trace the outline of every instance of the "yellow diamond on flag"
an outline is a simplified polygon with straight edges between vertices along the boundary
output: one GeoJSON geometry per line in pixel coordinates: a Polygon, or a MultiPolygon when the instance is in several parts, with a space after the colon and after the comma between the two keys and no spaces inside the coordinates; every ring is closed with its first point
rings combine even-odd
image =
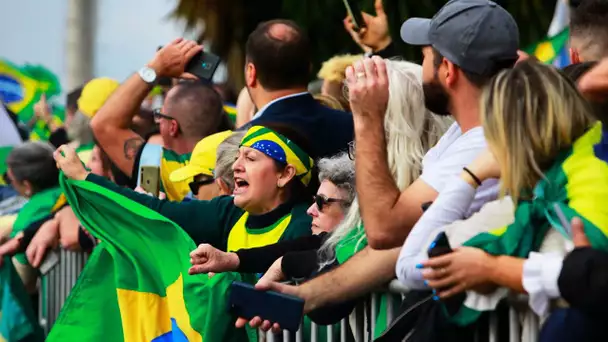
{"type": "Polygon", "coordinates": [[[554,59],[556,55],[556,51],[554,50],[553,45],[550,41],[540,43],[537,47],[534,53],[534,54],[541,62],[546,63],[554,59]]]}

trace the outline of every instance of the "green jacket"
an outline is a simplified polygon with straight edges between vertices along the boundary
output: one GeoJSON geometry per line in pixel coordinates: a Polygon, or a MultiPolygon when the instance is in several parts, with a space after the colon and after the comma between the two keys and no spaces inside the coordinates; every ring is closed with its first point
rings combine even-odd
{"type": "Polygon", "coordinates": [[[258,216],[251,216],[242,209],[235,206],[231,196],[222,196],[209,201],[172,202],[167,200],[162,200],[124,188],[120,187],[100,176],[89,174],[87,180],[109,189],[141,204],[157,212],[175,222],[193,239],[196,244],[207,243],[223,251],[257,247],[312,234],[311,229],[311,219],[306,213],[308,205],[304,203],[285,203],[269,213],[258,216]]]}

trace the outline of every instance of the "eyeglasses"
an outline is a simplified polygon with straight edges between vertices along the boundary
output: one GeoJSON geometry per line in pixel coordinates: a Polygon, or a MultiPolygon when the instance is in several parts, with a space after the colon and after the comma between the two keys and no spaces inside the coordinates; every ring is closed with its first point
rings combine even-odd
{"type": "Polygon", "coordinates": [[[327,196],[317,194],[313,196],[313,199],[318,208],[319,211],[322,212],[324,208],[328,205],[332,203],[343,203],[346,201],[342,199],[332,198],[325,197],[327,196]]]}
{"type": "Polygon", "coordinates": [[[355,160],[355,150],[356,144],[355,146],[355,141],[352,141],[348,143],[348,155],[349,159],[354,160],[355,160]]]}
{"type": "Polygon", "coordinates": [[[155,109],[154,111],[153,109],[153,114],[155,122],[157,123],[162,119],[172,120],[176,120],[176,119],[170,116],[163,113],[162,113],[160,109],[155,109]]]}
{"type": "Polygon", "coordinates": [[[194,196],[197,196],[199,192],[200,187],[206,185],[208,185],[214,183],[215,179],[213,178],[207,178],[201,180],[190,182],[189,185],[191,191],[194,196]]]}

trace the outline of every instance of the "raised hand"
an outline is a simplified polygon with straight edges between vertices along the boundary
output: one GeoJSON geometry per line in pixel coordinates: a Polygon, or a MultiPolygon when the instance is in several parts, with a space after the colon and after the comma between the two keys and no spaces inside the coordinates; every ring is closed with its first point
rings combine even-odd
{"type": "Polygon", "coordinates": [[[158,77],[168,77],[179,78],[184,74],[186,66],[190,59],[204,48],[200,45],[198,45],[195,41],[178,38],[158,50],[155,56],[147,65],[156,71],[158,77]]]}
{"type": "Polygon", "coordinates": [[[238,256],[234,253],[230,253],[224,252],[208,244],[200,244],[195,250],[190,253],[190,261],[193,266],[189,270],[189,274],[211,273],[210,272],[216,273],[234,271],[238,268],[239,264],[238,256]]]}
{"type": "Polygon", "coordinates": [[[85,168],[78,156],[73,148],[67,145],[61,145],[54,153],[54,158],[57,164],[57,167],[62,170],[67,177],[71,179],[78,180],[85,180],[89,173],[85,168]]]}

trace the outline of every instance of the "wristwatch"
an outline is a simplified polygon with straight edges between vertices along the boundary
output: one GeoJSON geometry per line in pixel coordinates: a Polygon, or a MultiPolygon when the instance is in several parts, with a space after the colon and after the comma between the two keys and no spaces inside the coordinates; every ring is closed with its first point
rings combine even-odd
{"type": "Polygon", "coordinates": [[[143,81],[149,84],[155,84],[157,77],[155,70],[147,66],[145,66],[138,71],[139,76],[141,77],[143,81]]]}

